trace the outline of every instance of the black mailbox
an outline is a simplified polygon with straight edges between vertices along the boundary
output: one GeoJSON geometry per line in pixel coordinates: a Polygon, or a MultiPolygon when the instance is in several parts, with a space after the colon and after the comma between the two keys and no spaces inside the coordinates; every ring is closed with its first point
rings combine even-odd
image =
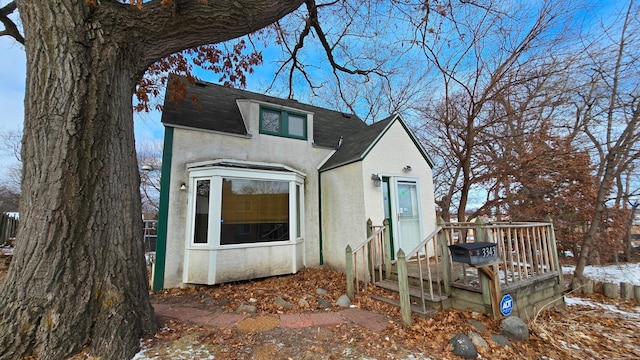
{"type": "Polygon", "coordinates": [[[478,242],[474,243],[467,243],[450,245],[449,247],[452,257],[452,261],[466,263],[472,265],[480,264],[490,262],[497,259],[497,248],[495,243],[487,242],[478,242]]]}

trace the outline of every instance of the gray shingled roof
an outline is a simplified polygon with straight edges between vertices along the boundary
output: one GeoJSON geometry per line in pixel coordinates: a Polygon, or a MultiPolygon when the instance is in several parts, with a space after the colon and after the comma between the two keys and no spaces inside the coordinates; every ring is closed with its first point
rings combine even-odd
{"type": "MultiPolygon", "coordinates": [[[[178,103],[170,101],[170,93],[166,93],[163,112],[161,121],[167,126],[176,126],[210,130],[234,134],[246,135],[247,131],[244,125],[236,100],[241,99],[251,99],[307,111],[314,113],[314,141],[316,145],[325,147],[336,148],[341,135],[345,137],[360,130],[368,128],[366,124],[354,114],[348,115],[340,112],[300,103],[294,100],[281,99],[265,95],[204,82],[193,84],[186,83],[188,94],[186,99],[178,103]],[[191,98],[196,97],[198,106],[193,105],[191,98]]],[[[170,74],[170,80],[176,78],[186,82],[186,80],[170,74]]]]}
{"type": "Polygon", "coordinates": [[[355,162],[363,160],[380,139],[395,121],[398,121],[430,167],[433,167],[433,162],[415,136],[404,121],[399,115],[391,115],[391,116],[345,137],[341,146],[323,165],[319,170],[322,172],[355,162]]]}
{"type": "Polygon", "coordinates": [[[395,116],[391,116],[347,136],[343,138],[342,146],[335,152],[331,158],[327,160],[320,169],[320,171],[324,171],[342,166],[363,159],[371,145],[374,144],[379,137],[385,130],[395,116]]]}

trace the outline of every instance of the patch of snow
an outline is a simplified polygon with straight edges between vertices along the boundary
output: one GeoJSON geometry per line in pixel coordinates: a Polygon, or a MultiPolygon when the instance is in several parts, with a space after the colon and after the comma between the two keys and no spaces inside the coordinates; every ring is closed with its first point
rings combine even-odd
{"type": "MultiPolygon", "coordinates": [[[[586,266],[584,272],[585,277],[595,280],[615,283],[626,282],[640,287],[640,263],[620,263],[622,264],[603,266],[586,266]]],[[[571,274],[575,271],[575,266],[569,266],[563,265],[562,268],[564,274],[571,274]]]]}
{"type": "Polygon", "coordinates": [[[190,346],[186,349],[168,349],[161,354],[150,349],[143,349],[134,356],[132,360],[167,359],[167,355],[169,359],[183,360],[197,359],[208,360],[214,360],[215,358],[213,354],[209,353],[209,351],[203,348],[194,348],[190,346]]]}
{"type": "Polygon", "coordinates": [[[632,312],[627,311],[623,311],[612,305],[604,304],[581,298],[565,296],[565,302],[567,306],[580,305],[586,306],[594,308],[600,308],[610,312],[616,313],[622,315],[626,317],[640,320],[640,307],[635,307],[632,312]]]}
{"type": "Polygon", "coordinates": [[[432,359],[428,357],[424,357],[424,354],[420,353],[418,354],[412,354],[408,355],[408,357],[404,360],[430,360],[432,359]]]}
{"type": "Polygon", "coordinates": [[[8,246],[4,247],[0,247],[0,253],[3,255],[13,255],[14,249],[14,247],[11,247],[8,246]]]}

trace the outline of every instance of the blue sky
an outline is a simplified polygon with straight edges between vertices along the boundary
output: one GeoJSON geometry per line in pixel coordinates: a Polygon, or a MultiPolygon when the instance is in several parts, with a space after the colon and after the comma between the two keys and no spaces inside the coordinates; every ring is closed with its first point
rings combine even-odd
{"type": "MultiPolygon", "coordinates": [[[[23,122],[23,109],[25,74],[25,57],[22,46],[9,37],[0,37],[0,106],[2,106],[2,115],[0,115],[0,133],[21,131],[23,122]]],[[[280,48],[272,47],[263,51],[265,64],[257,68],[255,73],[248,76],[247,90],[258,92],[264,92],[271,83],[277,66],[274,61],[280,55],[280,48]]],[[[149,113],[134,114],[136,137],[138,143],[162,138],[164,129],[160,123],[160,113],[156,111],[149,113]]],[[[3,146],[0,150],[0,183],[5,179],[7,167],[17,162],[14,158],[5,151],[3,146]]],[[[611,11],[616,2],[608,0],[591,2],[592,5],[601,6],[598,12],[600,16],[611,11]]],[[[295,96],[299,101],[309,103],[308,86],[296,86],[295,96]]],[[[206,81],[216,82],[218,75],[201,72],[197,76],[206,81]]],[[[287,96],[286,92],[271,91],[273,96],[287,96]]],[[[308,56],[318,57],[317,53],[310,51],[308,56]]],[[[1,5],[7,1],[0,1],[1,5]]]]}
{"type": "MultiPolygon", "coordinates": [[[[24,105],[25,63],[25,55],[22,46],[9,37],[0,37],[0,109],[2,109],[0,116],[0,133],[4,133],[21,131],[24,119],[24,105]]],[[[18,162],[17,160],[5,150],[4,143],[0,150],[0,184],[7,174],[7,167],[18,162]]]]}
{"type": "MultiPolygon", "coordinates": [[[[22,46],[11,38],[4,36],[0,36],[0,106],[2,113],[0,117],[0,135],[12,132],[21,132],[24,120],[24,100],[26,65],[25,54],[22,46]]],[[[148,113],[135,113],[134,117],[136,137],[138,143],[155,140],[163,138],[164,129],[160,122],[160,111],[155,111],[148,113]]],[[[258,68],[256,72],[249,76],[247,90],[262,92],[268,87],[273,78],[274,64],[270,62],[258,68]]],[[[6,179],[8,167],[18,162],[3,145],[0,149],[0,184],[6,179]]],[[[197,72],[199,77],[206,81],[216,82],[217,74],[208,74],[204,72],[197,72]]],[[[269,49],[265,55],[271,57],[277,49],[269,49]]]]}

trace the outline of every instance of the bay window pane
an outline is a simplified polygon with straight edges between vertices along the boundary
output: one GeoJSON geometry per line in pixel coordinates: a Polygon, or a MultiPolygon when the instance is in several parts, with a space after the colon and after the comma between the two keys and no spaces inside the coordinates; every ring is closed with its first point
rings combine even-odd
{"type": "Polygon", "coordinates": [[[208,241],[208,226],[209,212],[210,190],[210,180],[197,180],[196,183],[195,209],[194,232],[194,243],[201,244],[206,244],[208,241]]]}
{"type": "Polygon", "coordinates": [[[260,242],[283,241],[289,241],[289,183],[285,181],[277,181],[223,178],[222,186],[221,229],[220,244],[223,245],[260,242]]]}

